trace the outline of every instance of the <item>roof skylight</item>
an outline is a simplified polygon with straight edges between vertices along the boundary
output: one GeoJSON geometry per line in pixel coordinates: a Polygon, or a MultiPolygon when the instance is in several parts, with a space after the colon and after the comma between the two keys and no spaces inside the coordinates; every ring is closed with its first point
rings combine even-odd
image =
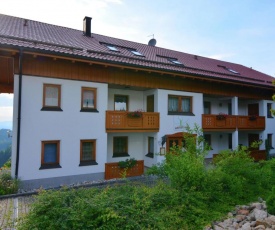
{"type": "Polygon", "coordinates": [[[228,71],[235,74],[240,74],[240,73],[232,69],[222,65],[216,65],[219,67],[223,68],[228,71]]]}
{"type": "Polygon", "coordinates": [[[168,62],[169,61],[175,64],[182,65],[182,63],[176,59],[168,58],[168,62]]]}
{"type": "Polygon", "coordinates": [[[227,70],[235,74],[239,74],[240,73],[232,69],[228,68],[226,68],[227,70]]]}
{"type": "Polygon", "coordinates": [[[109,50],[119,52],[119,51],[115,46],[111,45],[106,45],[109,50]]]}
{"type": "Polygon", "coordinates": [[[145,56],[143,55],[139,52],[135,50],[130,50],[130,53],[131,51],[134,55],[141,56],[145,56]]]}

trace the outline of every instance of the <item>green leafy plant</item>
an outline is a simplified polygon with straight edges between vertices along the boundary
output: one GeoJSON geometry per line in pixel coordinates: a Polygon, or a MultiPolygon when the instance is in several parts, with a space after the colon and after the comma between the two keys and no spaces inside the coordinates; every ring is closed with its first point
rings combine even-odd
{"type": "Polygon", "coordinates": [[[275,191],[273,187],[275,183],[275,159],[255,163],[244,145],[232,151],[230,150],[223,151],[217,156],[215,164],[205,167],[204,158],[208,151],[200,129],[197,125],[192,129],[186,126],[187,134],[183,137],[185,141],[185,148],[174,147],[166,154],[164,163],[153,166],[152,174],[167,176],[166,183],[161,182],[156,185],[146,186],[142,184],[125,183],[124,185],[109,187],[102,189],[84,189],[72,190],[64,189],[60,191],[42,191],[37,198],[28,215],[19,221],[17,229],[21,230],[30,229],[180,229],[202,229],[206,226],[210,226],[213,221],[222,218],[238,204],[245,204],[256,201],[260,196],[267,201],[268,211],[273,212],[271,207],[275,207],[275,191]]]}
{"type": "Polygon", "coordinates": [[[254,141],[252,142],[250,147],[253,148],[259,148],[259,146],[264,142],[261,140],[256,140],[258,141],[254,141]]]}
{"type": "Polygon", "coordinates": [[[133,167],[137,164],[137,160],[134,158],[129,158],[131,159],[127,159],[124,161],[120,161],[118,162],[118,166],[121,168],[126,168],[128,169],[133,167]]]}
{"type": "Polygon", "coordinates": [[[272,191],[268,197],[266,201],[268,213],[274,215],[275,215],[275,186],[273,186],[272,189],[272,191]]]}
{"type": "Polygon", "coordinates": [[[19,189],[19,185],[20,181],[21,180],[12,178],[9,172],[4,172],[0,174],[0,195],[4,195],[17,193],[18,189],[19,189]]]}

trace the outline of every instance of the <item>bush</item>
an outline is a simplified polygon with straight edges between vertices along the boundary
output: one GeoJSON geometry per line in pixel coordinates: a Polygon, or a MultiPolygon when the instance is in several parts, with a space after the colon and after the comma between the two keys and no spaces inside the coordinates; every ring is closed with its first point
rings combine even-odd
{"type": "Polygon", "coordinates": [[[11,173],[5,172],[4,172],[0,174],[0,195],[4,195],[17,193],[19,186],[20,181],[17,179],[13,179],[10,174],[11,173]]]}
{"type": "Polygon", "coordinates": [[[178,198],[177,191],[162,183],[160,183],[154,187],[147,187],[143,185],[132,186],[131,184],[122,186],[108,187],[104,189],[84,189],[72,190],[64,189],[60,191],[42,191],[38,196],[32,206],[31,210],[27,216],[20,220],[17,226],[19,230],[28,229],[176,229],[180,226],[184,226],[186,220],[177,214],[181,208],[178,198]]]}
{"type": "Polygon", "coordinates": [[[268,213],[274,215],[275,215],[275,186],[273,186],[272,189],[272,191],[268,197],[266,201],[268,213]]]}
{"type": "Polygon", "coordinates": [[[175,147],[171,149],[163,163],[154,166],[147,172],[162,177],[168,177],[171,183],[160,183],[153,187],[148,187],[138,184],[134,186],[130,183],[123,186],[108,187],[104,189],[89,189],[69,190],[65,189],[60,191],[41,192],[33,205],[29,214],[19,222],[18,229],[136,229],[202,229],[213,221],[221,218],[237,204],[243,204],[255,201],[259,196],[266,200],[270,212],[275,212],[275,187],[271,188],[275,183],[275,158],[269,161],[256,163],[250,158],[246,149],[242,148],[232,151],[223,151],[217,158],[214,167],[205,167],[204,158],[207,153],[208,147],[203,140],[200,129],[196,127],[192,130],[187,126],[188,133],[184,138],[186,143],[184,148],[175,147]]]}

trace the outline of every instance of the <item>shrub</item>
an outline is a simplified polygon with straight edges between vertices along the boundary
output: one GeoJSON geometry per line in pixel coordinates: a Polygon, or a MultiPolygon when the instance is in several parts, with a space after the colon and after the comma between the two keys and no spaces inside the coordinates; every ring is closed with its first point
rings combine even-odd
{"type": "Polygon", "coordinates": [[[133,167],[137,164],[137,160],[134,158],[129,158],[131,159],[127,159],[124,161],[120,161],[118,162],[118,166],[121,168],[126,168],[128,169],[133,167]]]}
{"type": "Polygon", "coordinates": [[[273,185],[272,190],[266,201],[268,213],[274,215],[275,215],[275,185],[274,187],[273,185]]]}
{"type": "Polygon", "coordinates": [[[0,175],[0,195],[4,195],[17,193],[19,186],[20,181],[17,179],[13,179],[10,174],[11,173],[5,172],[1,174],[0,175]]]}
{"type": "Polygon", "coordinates": [[[243,204],[255,201],[259,196],[267,200],[269,212],[275,212],[275,187],[271,189],[275,182],[275,158],[269,161],[256,163],[249,156],[246,148],[242,147],[232,151],[224,151],[217,157],[214,167],[205,167],[204,158],[208,151],[208,147],[203,140],[200,129],[196,127],[192,130],[187,126],[188,135],[184,136],[185,142],[184,148],[175,147],[171,149],[163,163],[154,166],[147,172],[162,177],[167,176],[171,183],[167,184],[160,183],[153,187],[149,187],[139,184],[134,186],[130,183],[122,186],[108,187],[104,189],[94,189],[64,190],[52,192],[41,192],[33,205],[29,214],[19,222],[18,229],[124,229],[202,229],[213,221],[221,218],[237,204],[243,204]]]}
{"type": "Polygon", "coordinates": [[[3,166],[4,169],[10,169],[11,167],[11,159],[9,159],[3,166]]]}
{"type": "Polygon", "coordinates": [[[180,217],[178,213],[181,207],[176,190],[170,188],[162,183],[160,183],[154,187],[147,187],[143,185],[135,185],[127,184],[123,186],[108,187],[103,189],[84,189],[72,190],[64,189],[60,191],[43,191],[39,194],[28,215],[21,219],[17,226],[19,230],[28,229],[176,229],[180,226],[185,226],[185,219],[180,217]]]}

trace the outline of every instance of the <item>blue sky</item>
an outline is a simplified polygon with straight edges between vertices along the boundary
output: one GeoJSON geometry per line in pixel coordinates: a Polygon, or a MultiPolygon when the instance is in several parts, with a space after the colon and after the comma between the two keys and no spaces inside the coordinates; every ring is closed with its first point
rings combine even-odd
{"type": "MultiPolygon", "coordinates": [[[[0,13],[44,22],[48,23],[82,30],[82,24],[84,16],[92,16],[92,32],[142,43],[146,43],[150,40],[152,33],[157,41],[157,46],[165,48],[222,60],[242,64],[275,77],[275,0],[172,0],[59,0],[0,0],[0,13]]],[[[6,108],[6,102],[10,108],[13,101],[0,95],[0,130],[6,108]]]]}

